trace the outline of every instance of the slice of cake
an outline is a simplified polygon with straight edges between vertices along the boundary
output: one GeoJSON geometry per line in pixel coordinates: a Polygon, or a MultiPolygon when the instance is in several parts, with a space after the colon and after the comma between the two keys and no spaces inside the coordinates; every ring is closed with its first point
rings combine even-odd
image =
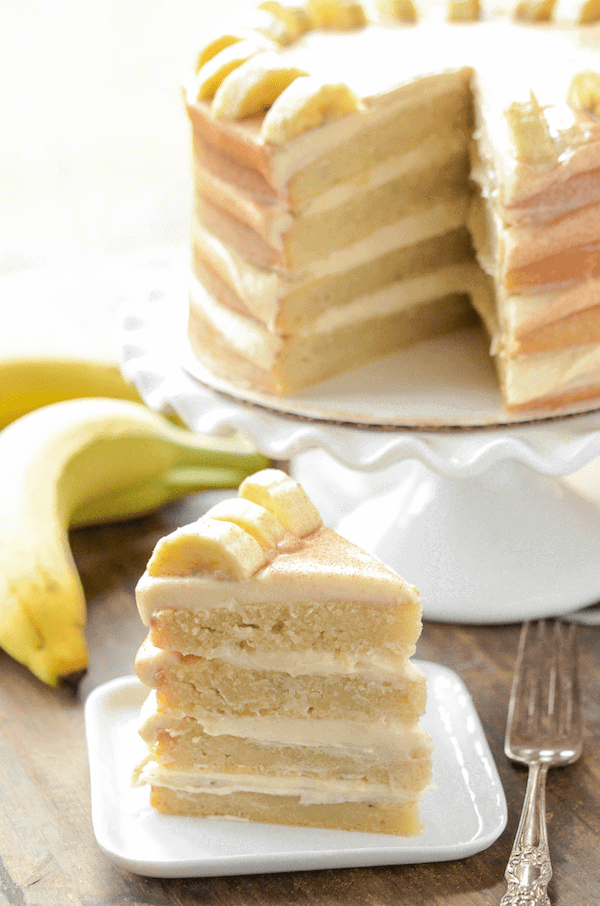
{"type": "Polygon", "coordinates": [[[194,189],[189,335],[193,356],[228,383],[285,395],[409,345],[466,324],[476,310],[489,333],[507,411],[558,412],[600,400],[600,124],[600,63],[600,8],[586,0],[562,2],[523,0],[503,8],[462,0],[450,2],[389,0],[363,4],[354,0],[269,0],[203,44],[196,74],[187,87],[186,102],[192,126],[194,189]]]}
{"type": "Polygon", "coordinates": [[[198,816],[224,816],[263,822],[408,835],[421,832],[418,803],[431,781],[431,737],[418,725],[426,704],[425,676],[409,661],[421,630],[419,593],[377,560],[326,527],[300,485],[283,472],[269,468],[242,482],[238,497],[217,505],[197,522],[177,530],[158,543],[136,591],[139,613],[150,631],[136,658],[136,673],[151,690],[143,710],[140,732],[149,749],[138,777],[150,785],[150,804],[160,812],[198,816]]]}

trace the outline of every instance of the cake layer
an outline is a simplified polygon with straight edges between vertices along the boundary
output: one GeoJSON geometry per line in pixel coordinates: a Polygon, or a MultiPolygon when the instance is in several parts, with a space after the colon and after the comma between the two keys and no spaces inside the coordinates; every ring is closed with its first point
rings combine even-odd
{"type": "MultiPolygon", "coordinates": [[[[319,380],[331,377],[412,344],[447,332],[471,322],[474,316],[465,292],[449,293],[443,276],[433,274],[431,282],[438,284],[430,297],[414,304],[409,308],[325,331],[306,336],[298,335],[285,341],[266,335],[255,326],[227,316],[229,323],[234,322],[237,329],[215,330],[214,322],[195,306],[190,310],[189,327],[189,341],[195,356],[216,374],[230,381],[278,393],[293,393],[319,380]],[[244,342],[240,351],[240,338],[244,342]]],[[[429,288],[424,280],[416,278],[414,288],[415,293],[427,292],[429,288]]],[[[454,276],[462,288],[467,281],[464,277],[465,268],[461,268],[454,276]]],[[[467,266],[471,276],[480,279],[474,268],[467,266]]],[[[210,305],[211,313],[215,312],[215,303],[210,305]]],[[[224,308],[218,314],[223,319],[224,308]]]]}
{"type": "MultiPolygon", "coordinates": [[[[390,721],[416,719],[424,714],[426,694],[424,677],[415,668],[399,665],[393,670],[369,664],[356,666],[355,673],[327,672],[331,658],[314,659],[312,666],[318,668],[309,674],[295,674],[298,668],[294,664],[294,676],[284,671],[289,658],[282,657],[282,670],[260,668],[250,669],[215,658],[209,660],[195,656],[171,657],[144,644],[136,657],[136,671],[144,684],[157,690],[161,703],[202,720],[203,716],[226,712],[237,717],[257,716],[273,710],[280,718],[340,720],[350,711],[356,718],[366,720],[373,712],[390,721]]],[[[253,660],[261,660],[259,651],[253,660]]],[[[277,662],[277,657],[266,660],[277,662]]]]}
{"type": "Polygon", "coordinates": [[[243,792],[226,795],[217,795],[199,792],[179,792],[153,784],[151,790],[150,803],[157,811],[167,814],[185,814],[200,817],[236,817],[243,820],[289,825],[400,835],[406,836],[419,834],[423,829],[417,803],[398,804],[381,804],[372,801],[360,802],[338,802],[331,804],[317,804],[303,805],[297,796],[275,796],[267,794],[243,792]]]}
{"type": "Polygon", "coordinates": [[[582,246],[563,250],[559,253],[540,259],[507,272],[504,283],[505,288],[510,292],[526,292],[538,290],[544,290],[552,286],[566,283],[585,278],[600,277],[600,243],[591,242],[582,246]]]}
{"type": "MultiPolygon", "coordinates": [[[[466,223],[469,206],[469,195],[459,181],[453,191],[441,194],[435,193],[429,203],[425,195],[418,193],[419,202],[414,206],[401,199],[396,220],[388,213],[387,222],[383,218],[380,224],[372,229],[364,230],[360,222],[345,218],[347,226],[338,239],[335,230],[344,220],[308,231],[310,242],[296,244],[285,251],[274,248],[252,229],[224,210],[204,199],[197,201],[192,229],[196,224],[229,246],[246,260],[262,268],[270,268],[285,274],[292,273],[317,279],[332,273],[338,273],[358,264],[377,258],[387,251],[407,246],[461,227],[466,223]]],[[[379,216],[376,207],[373,215],[379,216]]]]}
{"type": "Polygon", "coordinates": [[[295,277],[259,268],[244,259],[200,227],[196,222],[193,234],[193,273],[209,295],[229,308],[262,323],[267,329],[278,335],[295,333],[313,322],[332,307],[341,308],[357,299],[374,294],[388,286],[398,283],[400,299],[403,281],[426,275],[438,269],[472,261],[471,239],[465,227],[459,227],[441,235],[434,235],[391,250],[365,262],[342,271],[314,279],[310,275],[295,277]]]}
{"type": "Polygon", "coordinates": [[[503,240],[505,251],[505,285],[510,292],[529,288],[578,280],[587,275],[596,276],[598,253],[600,246],[600,203],[579,208],[551,221],[514,227],[504,227],[503,240]]]}
{"type": "MultiPolygon", "coordinates": [[[[364,172],[352,173],[349,182],[340,178],[322,193],[306,201],[297,209],[277,197],[274,189],[255,171],[227,157],[196,137],[194,181],[197,197],[207,199],[253,229],[275,248],[282,248],[287,235],[293,233],[297,245],[300,239],[296,229],[300,223],[316,224],[316,219],[337,210],[343,211],[349,203],[370,209],[369,199],[377,199],[375,193],[388,186],[383,199],[406,187],[406,192],[414,182],[433,169],[444,170],[455,164],[458,176],[465,180],[468,154],[468,132],[457,130],[453,120],[455,110],[446,110],[445,99],[441,99],[438,110],[429,110],[424,122],[418,123],[423,136],[419,142],[413,137],[409,149],[399,150],[381,159],[370,158],[364,172]]],[[[403,128],[407,129],[405,117],[411,113],[403,113],[403,128]]],[[[354,219],[359,219],[355,210],[354,219]]]]}
{"type": "Polygon", "coordinates": [[[262,719],[240,720],[226,718],[205,723],[189,715],[178,717],[169,709],[152,701],[149,708],[144,706],[139,733],[149,747],[154,760],[165,767],[173,766],[190,773],[248,774],[255,770],[267,775],[297,777],[304,774],[312,778],[326,779],[330,777],[379,783],[393,783],[408,791],[419,792],[431,782],[431,739],[416,726],[398,724],[373,726],[371,721],[340,721],[326,721],[313,726],[310,720],[286,720],[274,715],[262,719]],[[234,732],[215,732],[221,729],[234,732]],[[247,737],[238,731],[247,731],[247,737]]]}
{"type": "MultiPolygon", "coordinates": [[[[353,246],[365,238],[379,233],[397,222],[445,202],[459,206],[466,192],[469,159],[465,153],[458,158],[418,167],[411,173],[355,196],[343,204],[321,213],[292,220],[283,216],[283,222],[265,222],[265,216],[251,218],[248,210],[232,203],[224,207],[227,200],[213,190],[198,195],[195,215],[201,224],[222,239],[226,238],[250,260],[260,265],[276,267],[284,271],[298,272],[306,269],[314,263],[328,258],[331,253],[353,246]]],[[[442,224],[440,231],[446,232],[442,224]]]]}
{"type": "Polygon", "coordinates": [[[150,636],[152,644],[160,648],[210,658],[219,658],[249,667],[258,662],[264,662],[269,669],[282,669],[291,674],[294,670],[305,673],[304,660],[309,668],[314,669],[317,653],[329,654],[332,663],[326,665],[337,672],[353,672],[367,655],[373,659],[375,665],[393,663],[395,658],[412,654],[419,629],[417,604],[386,609],[370,606],[372,624],[366,637],[356,636],[356,630],[363,625],[364,617],[360,601],[342,600],[310,602],[292,601],[283,605],[277,602],[248,603],[240,595],[237,603],[234,597],[224,607],[206,602],[204,611],[202,599],[195,596],[202,592],[202,581],[181,579],[178,588],[173,581],[164,580],[163,589],[152,586],[152,596],[168,597],[164,607],[153,610],[150,620],[150,636]],[[284,667],[284,654],[290,655],[284,667]]]}
{"type": "Polygon", "coordinates": [[[210,774],[202,771],[187,771],[179,767],[161,765],[149,758],[140,775],[140,780],[154,786],[163,786],[171,790],[192,793],[207,793],[219,796],[225,796],[242,792],[254,794],[264,794],[280,798],[297,797],[302,805],[341,804],[351,802],[359,803],[366,801],[383,805],[393,803],[399,804],[414,803],[420,798],[413,790],[405,789],[402,784],[393,782],[373,783],[361,780],[332,777],[321,778],[307,775],[266,775],[259,772],[242,773],[220,772],[214,769],[210,774]]]}

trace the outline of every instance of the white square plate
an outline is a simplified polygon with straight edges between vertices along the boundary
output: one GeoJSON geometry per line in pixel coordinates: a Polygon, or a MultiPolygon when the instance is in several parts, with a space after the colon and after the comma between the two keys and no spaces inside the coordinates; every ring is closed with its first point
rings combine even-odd
{"type": "Polygon", "coordinates": [[[206,819],[161,815],[149,806],[147,787],[131,787],[132,770],[145,749],[137,733],[138,713],[148,691],[135,677],[125,677],[108,682],[94,690],[86,700],[85,715],[90,767],[92,814],[95,835],[101,848],[119,865],[135,873],[156,877],[195,877],[446,861],[465,857],[488,848],[500,836],[507,822],[507,805],[498,773],[469,693],[457,674],[441,665],[416,661],[428,678],[428,708],[422,723],[434,738],[434,790],[426,794],[420,809],[427,830],[416,838],[291,827],[218,819],[206,819]]]}

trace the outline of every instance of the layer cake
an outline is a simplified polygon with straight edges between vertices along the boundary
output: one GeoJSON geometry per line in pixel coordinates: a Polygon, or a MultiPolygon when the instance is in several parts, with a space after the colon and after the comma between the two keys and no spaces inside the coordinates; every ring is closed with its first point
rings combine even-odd
{"type": "Polygon", "coordinates": [[[223,816],[263,822],[410,835],[421,832],[418,803],[431,781],[431,739],[419,725],[426,703],[425,677],[411,661],[420,631],[420,599],[416,590],[378,561],[321,524],[320,515],[296,481],[276,469],[256,473],[241,484],[238,497],[219,504],[197,522],[176,531],[159,542],[136,591],[140,615],[150,631],[135,660],[138,677],[152,690],[143,709],[140,731],[149,752],[138,773],[140,782],[150,784],[150,804],[160,812],[201,816],[223,816]]]}
{"type": "Polygon", "coordinates": [[[194,197],[189,337],[194,354],[215,373],[235,384],[286,395],[409,344],[452,330],[478,315],[489,333],[507,410],[557,411],[600,395],[600,127],[593,112],[600,103],[600,27],[589,22],[600,15],[592,3],[521,3],[513,10],[486,9],[467,2],[413,6],[410,0],[380,0],[376,10],[349,0],[310,0],[306,4],[269,0],[204,42],[185,96],[193,134],[194,197]]]}

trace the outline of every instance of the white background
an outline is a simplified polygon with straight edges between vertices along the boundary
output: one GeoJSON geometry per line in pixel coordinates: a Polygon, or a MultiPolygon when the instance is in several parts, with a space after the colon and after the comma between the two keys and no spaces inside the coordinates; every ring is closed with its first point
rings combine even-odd
{"type": "Polygon", "coordinates": [[[255,5],[247,0],[5,0],[0,6],[0,274],[28,268],[53,265],[98,253],[130,252],[149,247],[181,246],[187,242],[190,204],[189,133],[181,97],[181,83],[211,23],[243,7],[255,5]]]}

